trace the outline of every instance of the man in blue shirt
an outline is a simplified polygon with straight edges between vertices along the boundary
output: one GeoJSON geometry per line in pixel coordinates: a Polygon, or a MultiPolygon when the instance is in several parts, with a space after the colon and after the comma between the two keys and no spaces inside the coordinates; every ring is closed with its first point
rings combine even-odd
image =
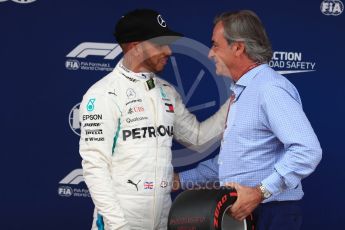
{"type": "Polygon", "coordinates": [[[182,186],[191,183],[203,183],[209,181],[219,181],[221,185],[229,185],[236,188],[238,192],[238,199],[231,208],[231,214],[235,219],[244,220],[250,213],[254,214],[257,229],[261,230],[300,229],[302,218],[299,201],[303,196],[301,180],[311,174],[321,160],[322,152],[319,142],[302,108],[301,100],[297,90],[292,83],[269,67],[266,63],[272,58],[272,49],[264,28],[258,16],[251,11],[239,11],[237,12],[226,12],[216,18],[212,39],[212,47],[208,56],[215,61],[217,74],[229,77],[233,80],[231,100],[229,111],[219,155],[214,159],[200,163],[197,168],[176,175],[182,186]]]}

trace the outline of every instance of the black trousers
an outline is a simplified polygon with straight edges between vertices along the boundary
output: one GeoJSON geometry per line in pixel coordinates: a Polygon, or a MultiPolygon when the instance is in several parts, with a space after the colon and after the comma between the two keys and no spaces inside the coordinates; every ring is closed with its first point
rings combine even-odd
{"type": "Polygon", "coordinates": [[[253,215],[254,220],[256,228],[256,230],[300,230],[302,225],[302,218],[301,201],[275,201],[261,204],[254,210],[253,215]]]}

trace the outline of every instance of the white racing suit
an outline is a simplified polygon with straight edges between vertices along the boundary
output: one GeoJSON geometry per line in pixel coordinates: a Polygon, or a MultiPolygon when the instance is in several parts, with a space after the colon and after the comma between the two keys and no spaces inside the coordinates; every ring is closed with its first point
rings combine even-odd
{"type": "Polygon", "coordinates": [[[221,137],[224,127],[227,111],[228,101],[222,106],[221,110],[204,122],[200,123],[185,107],[179,95],[171,85],[151,73],[134,73],[125,68],[121,60],[114,70],[91,87],[84,96],[80,108],[81,133],[80,144],[80,151],[85,181],[88,187],[95,206],[94,220],[92,229],[120,230],[142,230],[167,229],[167,220],[171,202],[170,194],[171,190],[173,173],[171,150],[173,136],[179,141],[187,145],[201,145],[221,137]]]}

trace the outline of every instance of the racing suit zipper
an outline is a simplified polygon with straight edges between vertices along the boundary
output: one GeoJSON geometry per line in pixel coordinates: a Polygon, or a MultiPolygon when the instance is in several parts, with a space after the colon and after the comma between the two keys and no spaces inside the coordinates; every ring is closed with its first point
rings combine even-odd
{"type": "MultiPolygon", "coordinates": [[[[155,160],[156,160],[155,174],[154,179],[154,190],[153,207],[153,228],[155,227],[156,205],[156,188],[157,172],[157,168],[158,160],[157,162],[158,156],[158,138],[157,125],[157,121],[158,117],[157,110],[155,105],[156,105],[154,100],[151,96],[150,99],[152,103],[154,115],[154,125],[156,132],[156,151],[155,155],[156,154],[155,160]]],[[[154,93],[155,93],[155,91],[151,92],[154,93]]]]}

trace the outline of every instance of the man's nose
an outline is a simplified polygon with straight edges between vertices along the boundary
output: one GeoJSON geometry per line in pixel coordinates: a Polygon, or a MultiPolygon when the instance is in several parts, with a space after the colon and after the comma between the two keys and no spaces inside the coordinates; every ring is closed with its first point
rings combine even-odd
{"type": "Polygon", "coordinates": [[[208,58],[211,59],[213,59],[214,55],[214,53],[212,49],[213,48],[211,48],[208,54],[208,58]]]}
{"type": "Polygon", "coordinates": [[[172,53],[171,49],[169,45],[165,45],[161,48],[163,49],[163,53],[168,56],[170,56],[172,53]]]}

